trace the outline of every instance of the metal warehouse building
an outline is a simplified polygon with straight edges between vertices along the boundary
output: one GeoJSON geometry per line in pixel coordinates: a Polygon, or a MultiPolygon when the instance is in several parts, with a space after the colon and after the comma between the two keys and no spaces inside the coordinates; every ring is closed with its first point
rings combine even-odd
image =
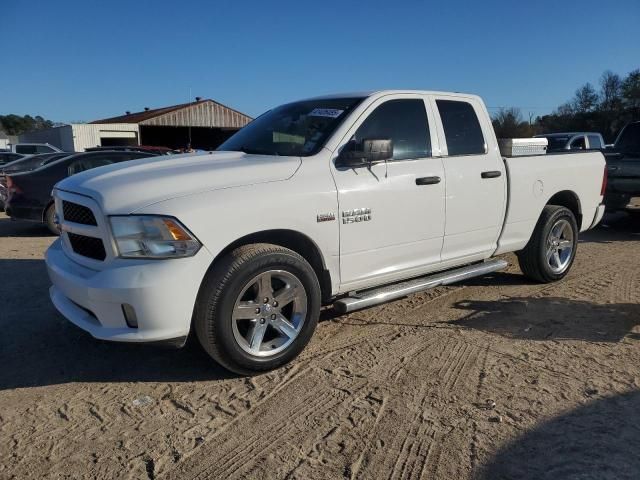
{"type": "Polygon", "coordinates": [[[192,147],[207,150],[214,149],[230,136],[251,121],[251,117],[212,100],[197,97],[195,102],[155,109],[145,109],[144,111],[132,113],[128,112],[124,115],[95,121],[90,124],[98,124],[102,127],[109,124],[136,124],[139,129],[139,142],[144,145],[165,146],[172,148],[184,148],[190,143],[192,147]]]}
{"type": "Polygon", "coordinates": [[[83,151],[87,148],[101,146],[144,145],[169,147],[175,149],[185,148],[190,144],[194,149],[213,150],[234,133],[251,121],[251,117],[212,100],[196,97],[196,101],[162,108],[152,109],[147,108],[139,112],[128,112],[124,115],[95,121],[87,124],[71,124],[21,135],[20,142],[49,143],[67,151],[83,151]]]}

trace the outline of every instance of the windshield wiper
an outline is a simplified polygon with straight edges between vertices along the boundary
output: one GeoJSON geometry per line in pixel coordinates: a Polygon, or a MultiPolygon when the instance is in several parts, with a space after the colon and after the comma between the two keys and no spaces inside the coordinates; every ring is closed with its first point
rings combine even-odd
{"type": "Polygon", "coordinates": [[[267,155],[272,155],[279,156],[279,153],[270,151],[241,146],[235,150],[248,154],[267,155]]]}

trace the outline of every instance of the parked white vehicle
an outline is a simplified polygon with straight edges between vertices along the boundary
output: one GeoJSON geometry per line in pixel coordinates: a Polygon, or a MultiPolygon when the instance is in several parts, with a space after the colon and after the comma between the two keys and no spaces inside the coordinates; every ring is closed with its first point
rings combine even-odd
{"type": "Polygon", "coordinates": [[[47,153],[58,153],[63,151],[55,146],[48,143],[18,143],[10,145],[12,152],[21,154],[26,155],[31,155],[47,153]]]}
{"type": "Polygon", "coordinates": [[[284,105],[267,112],[234,135],[213,154],[187,157],[180,155],[102,167],[67,178],[56,186],[54,194],[62,235],[47,251],[46,262],[53,285],[50,292],[53,303],[68,319],[97,338],[125,342],[172,341],[181,345],[192,330],[212,357],[230,370],[244,374],[276,368],[293,358],[305,347],[316,327],[321,304],[331,304],[344,313],[432,287],[499,270],[508,264],[495,256],[516,251],[525,276],[542,283],[563,279],[575,258],[578,234],[596,225],[603,215],[604,157],[596,152],[502,158],[487,110],[479,96],[421,91],[384,91],[372,93],[322,97],[284,105]]]}

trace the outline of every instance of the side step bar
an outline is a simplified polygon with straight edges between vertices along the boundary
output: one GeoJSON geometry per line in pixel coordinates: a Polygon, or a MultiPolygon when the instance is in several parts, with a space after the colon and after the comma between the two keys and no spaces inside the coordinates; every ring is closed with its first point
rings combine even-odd
{"type": "Polygon", "coordinates": [[[501,259],[496,259],[423,277],[366,291],[353,296],[339,299],[334,303],[334,307],[338,312],[343,314],[390,301],[439,286],[448,285],[468,279],[501,270],[508,266],[508,262],[501,259]]]}

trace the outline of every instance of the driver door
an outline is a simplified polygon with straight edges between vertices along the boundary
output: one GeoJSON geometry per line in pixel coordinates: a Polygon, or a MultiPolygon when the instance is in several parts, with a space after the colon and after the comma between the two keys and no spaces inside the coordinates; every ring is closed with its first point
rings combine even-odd
{"type": "Polygon", "coordinates": [[[442,160],[432,156],[432,135],[429,126],[435,124],[423,97],[419,95],[395,95],[376,100],[355,124],[343,140],[343,146],[350,140],[360,141],[364,139],[391,139],[394,147],[392,160],[356,168],[339,167],[333,162],[332,171],[338,192],[340,231],[340,259],[341,291],[347,291],[388,282],[414,274],[418,275],[440,261],[445,225],[445,182],[442,160]]]}

